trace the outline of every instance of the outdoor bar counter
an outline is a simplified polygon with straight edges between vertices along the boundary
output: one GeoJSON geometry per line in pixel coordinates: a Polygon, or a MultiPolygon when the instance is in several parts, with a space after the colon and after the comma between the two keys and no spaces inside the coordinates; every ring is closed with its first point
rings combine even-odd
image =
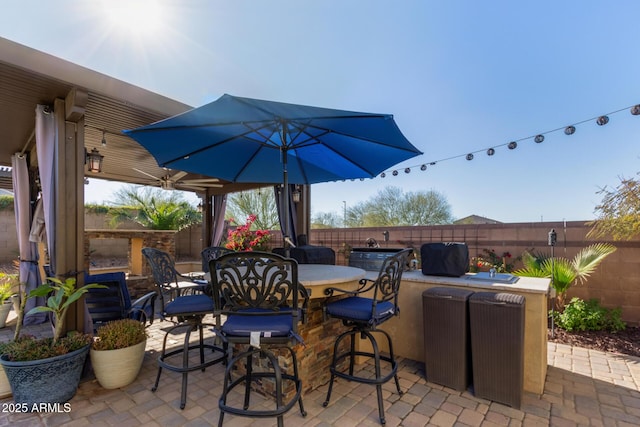
{"type": "MultiPolygon", "coordinates": [[[[387,321],[382,328],[392,335],[395,355],[418,361],[424,361],[424,337],[422,295],[425,290],[438,286],[462,288],[477,292],[506,292],[525,296],[524,355],[524,390],[538,394],[543,393],[547,369],[547,301],[551,290],[550,279],[540,278],[521,277],[513,284],[495,282],[488,278],[482,280],[474,279],[472,273],[459,277],[426,276],[418,270],[404,271],[399,294],[400,315],[387,321]]],[[[367,277],[375,277],[376,273],[367,271],[367,277]]]]}

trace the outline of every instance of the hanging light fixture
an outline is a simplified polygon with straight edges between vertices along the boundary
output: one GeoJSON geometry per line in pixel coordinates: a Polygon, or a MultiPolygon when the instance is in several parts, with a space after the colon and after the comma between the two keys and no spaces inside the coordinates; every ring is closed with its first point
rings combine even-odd
{"type": "Polygon", "coordinates": [[[515,141],[513,141],[508,144],[508,148],[511,150],[515,149],[517,146],[517,142],[515,141]]]}
{"type": "Polygon", "coordinates": [[[640,115],[640,104],[633,106],[630,111],[632,115],[640,115]]]}
{"type": "Polygon", "coordinates": [[[598,116],[596,123],[600,126],[606,125],[609,121],[609,120],[608,116],[604,115],[599,117],[598,116]]]}
{"type": "Polygon", "coordinates": [[[407,167],[407,168],[404,169],[404,172],[407,174],[411,172],[411,169],[407,167]]]}
{"type": "Polygon", "coordinates": [[[568,126],[564,129],[564,133],[567,135],[570,135],[574,134],[576,129],[575,126],[571,125],[569,126],[568,126]]]}
{"type": "Polygon", "coordinates": [[[294,203],[299,203],[301,198],[301,191],[299,185],[296,185],[292,193],[292,199],[294,203]]]}
{"type": "Polygon", "coordinates": [[[493,156],[495,153],[495,149],[493,148],[489,148],[487,151],[487,155],[489,156],[493,156]]]}
{"type": "Polygon", "coordinates": [[[544,135],[540,134],[539,134],[535,136],[534,140],[536,143],[540,143],[544,141],[544,135]]]}
{"type": "Polygon", "coordinates": [[[474,156],[472,153],[470,153],[466,155],[466,160],[470,161],[473,160],[474,156]]]}
{"type": "Polygon", "coordinates": [[[395,176],[399,175],[398,174],[398,172],[399,171],[396,170],[392,171],[392,175],[395,176]]]}
{"type": "Polygon", "coordinates": [[[94,147],[89,154],[87,153],[85,148],[85,163],[88,164],[88,171],[94,173],[98,173],[102,172],[102,165],[104,156],[100,154],[100,152],[94,147]]]}
{"type": "Polygon", "coordinates": [[[106,138],[105,136],[106,132],[104,129],[102,133],[102,138],[101,143],[102,147],[106,147],[107,143],[106,138]]]}
{"type": "Polygon", "coordinates": [[[381,175],[381,178],[385,178],[386,177],[386,173],[382,172],[384,173],[381,173],[380,177],[381,175]]]}
{"type": "Polygon", "coordinates": [[[421,171],[425,171],[427,168],[426,164],[422,164],[420,168],[421,171]]]}

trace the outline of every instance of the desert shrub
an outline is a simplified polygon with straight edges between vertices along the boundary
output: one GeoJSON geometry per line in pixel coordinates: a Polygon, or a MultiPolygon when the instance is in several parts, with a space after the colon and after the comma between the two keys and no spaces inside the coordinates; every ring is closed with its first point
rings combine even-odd
{"type": "Polygon", "coordinates": [[[575,297],[565,306],[563,313],[553,312],[555,323],[560,327],[568,331],[597,331],[601,330],[618,331],[626,329],[626,324],[621,319],[621,308],[609,309],[602,307],[595,298],[588,301],[575,297]]]}
{"type": "Polygon", "coordinates": [[[93,344],[93,349],[98,350],[111,350],[124,348],[135,345],[145,340],[147,336],[144,324],[134,319],[121,319],[109,322],[98,328],[96,338],[93,344]]]}

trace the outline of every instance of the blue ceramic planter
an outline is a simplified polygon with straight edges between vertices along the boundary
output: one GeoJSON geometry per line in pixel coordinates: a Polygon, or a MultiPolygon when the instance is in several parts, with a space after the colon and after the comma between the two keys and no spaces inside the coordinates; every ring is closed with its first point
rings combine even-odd
{"type": "Polygon", "coordinates": [[[7,361],[5,355],[0,357],[0,364],[3,366],[11,387],[13,398],[16,404],[28,405],[29,409],[35,405],[55,403],[64,403],[70,400],[75,394],[78,387],[86,358],[91,344],[67,354],[50,358],[32,361],[7,361]]]}

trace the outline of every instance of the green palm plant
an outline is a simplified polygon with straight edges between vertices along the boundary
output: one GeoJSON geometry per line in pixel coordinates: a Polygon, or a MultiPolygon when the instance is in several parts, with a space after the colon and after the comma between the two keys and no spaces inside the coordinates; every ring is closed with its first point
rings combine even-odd
{"type": "Polygon", "coordinates": [[[176,192],[170,192],[153,188],[141,188],[134,186],[126,186],[115,193],[116,205],[111,211],[111,225],[115,227],[118,223],[128,220],[132,221],[150,229],[159,230],[180,230],[202,221],[202,215],[176,192]]]}
{"type": "Polygon", "coordinates": [[[552,285],[556,292],[556,297],[555,306],[558,311],[562,311],[565,305],[567,291],[575,284],[583,284],[605,258],[616,250],[615,246],[605,243],[598,243],[583,248],[572,260],[562,257],[552,257],[547,254],[539,252],[533,253],[525,251],[522,256],[523,268],[513,272],[516,276],[543,277],[552,278],[552,285]]]}

